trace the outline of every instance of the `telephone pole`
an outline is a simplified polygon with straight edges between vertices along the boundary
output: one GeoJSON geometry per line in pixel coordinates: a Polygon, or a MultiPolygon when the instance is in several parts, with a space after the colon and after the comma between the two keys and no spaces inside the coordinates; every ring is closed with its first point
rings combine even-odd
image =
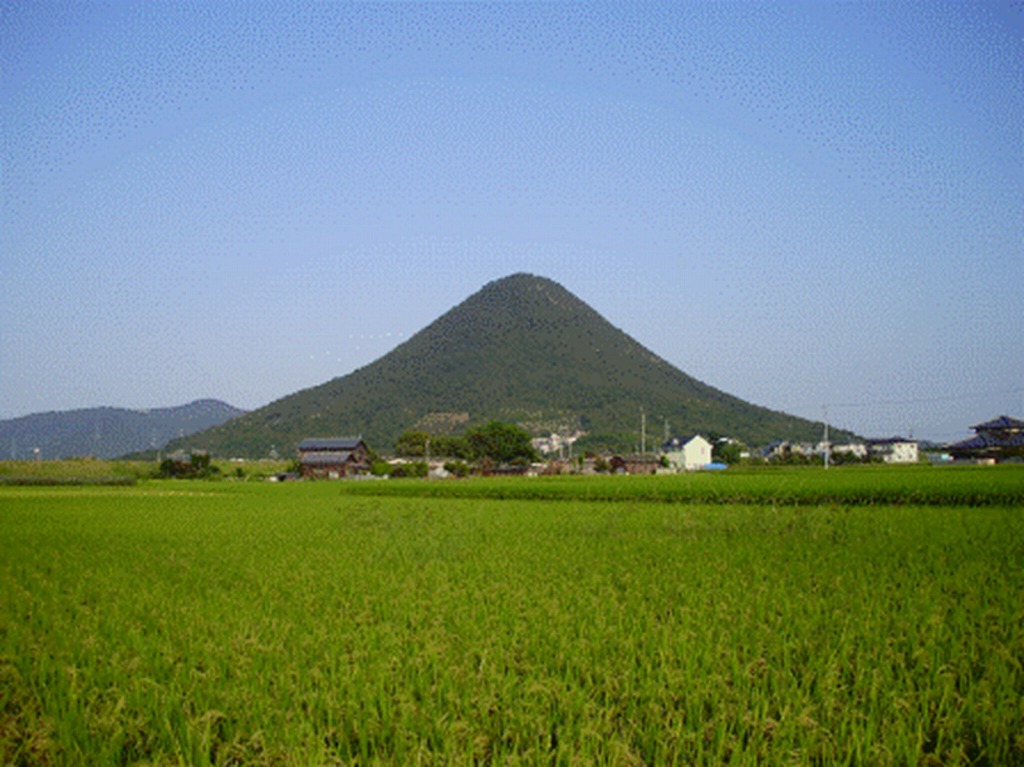
{"type": "Polygon", "coordinates": [[[824,438],[823,440],[824,462],[824,467],[827,471],[829,467],[830,450],[828,428],[828,420],[827,405],[823,405],[824,438]]]}
{"type": "Polygon", "coordinates": [[[646,451],[646,415],[643,407],[640,408],[641,420],[641,453],[640,458],[642,464],[645,459],[646,451]]]}

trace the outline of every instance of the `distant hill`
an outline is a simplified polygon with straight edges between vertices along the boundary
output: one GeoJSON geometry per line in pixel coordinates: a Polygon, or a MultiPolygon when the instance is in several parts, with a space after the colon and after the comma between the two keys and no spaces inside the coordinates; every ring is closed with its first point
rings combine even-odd
{"type": "Polygon", "coordinates": [[[750,404],[707,385],[682,372],[609,323],[592,308],[554,281],[527,274],[517,274],[492,282],[378,360],[347,375],[285,397],[224,424],[171,443],[171,447],[204,447],[221,456],[266,456],[273,448],[283,457],[294,455],[297,442],[308,436],[360,435],[378,452],[390,452],[399,433],[414,427],[437,433],[457,433],[493,418],[516,422],[537,434],[578,429],[607,444],[638,445],[641,406],[648,415],[648,447],[655,445],[663,433],[662,419],[667,419],[674,434],[713,433],[737,437],[754,445],[778,439],[817,440],[822,425],[750,404]]]}
{"type": "Polygon", "coordinates": [[[0,458],[32,459],[37,455],[45,459],[90,455],[100,458],[111,458],[162,447],[173,438],[198,432],[242,415],[244,411],[217,400],[203,399],[181,406],[148,410],[135,410],[107,407],[41,413],[0,421],[0,458]]]}

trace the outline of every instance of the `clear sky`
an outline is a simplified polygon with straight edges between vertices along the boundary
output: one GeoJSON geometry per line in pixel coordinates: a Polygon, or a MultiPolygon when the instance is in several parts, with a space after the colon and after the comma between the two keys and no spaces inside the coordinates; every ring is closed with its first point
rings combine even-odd
{"type": "Polygon", "coordinates": [[[90,406],[159,407],[211,396],[250,409],[368,364],[493,279],[523,270],[556,280],[654,352],[706,383],[761,405],[832,422],[872,437],[900,434],[943,440],[967,436],[970,425],[1004,413],[1024,418],[1024,2],[686,3],[491,3],[1,2],[0,28],[0,418],[90,406]]]}

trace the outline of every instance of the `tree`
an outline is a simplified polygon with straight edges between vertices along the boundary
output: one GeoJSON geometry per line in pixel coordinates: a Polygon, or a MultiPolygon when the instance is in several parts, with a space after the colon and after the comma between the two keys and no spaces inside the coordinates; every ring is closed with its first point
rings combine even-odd
{"type": "Polygon", "coordinates": [[[218,467],[211,465],[209,452],[201,451],[194,451],[190,454],[178,453],[170,455],[161,462],[157,476],[164,478],[206,478],[219,473],[218,467]]]}
{"type": "Polygon", "coordinates": [[[395,449],[396,455],[404,457],[424,457],[426,450],[426,442],[431,438],[427,432],[418,430],[410,430],[401,434],[395,444],[395,449]]]}
{"type": "Polygon", "coordinates": [[[503,423],[495,420],[483,426],[469,431],[466,436],[466,441],[469,445],[473,460],[488,460],[498,464],[523,463],[537,460],[537,455],[531,443],[530,434],[516,425],[503,423]]]}
{"type": "Polygon", "coordinates": [[[430,448],[430,452],[433,456],[460,459],[466,459],[470,457],[471,453],[469,446],[464,438],[453,436],[439,436],[431,438],[430,448]]]}
{"type": "Polygon", "coordinates": [[[719,439],[714,444],[712,455],[713,460],[730,465],[734,465],[740,463],[743,450],[742,445],[737,442],[723,439],[719,439]]]}

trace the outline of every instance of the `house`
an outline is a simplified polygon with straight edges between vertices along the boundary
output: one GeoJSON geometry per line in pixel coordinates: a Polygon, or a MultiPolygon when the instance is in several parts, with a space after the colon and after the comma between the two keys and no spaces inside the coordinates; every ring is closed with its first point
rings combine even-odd
{"type": "Polygon", "coordinates": [[[712,462],[712,444],[699,434],[687,439],[676,437],[671,438],[662,445],[659,452],[668,462],[669,468],[674,471],[688,471],[703,468],[712,462]]]}
{"type": "Polygon", "coordinates": [[[369,449],[361,438],[309,438],[301,441],[298,446],[301,476],[311,478],[327,478],[334,479],[359,475],[368,473],[370,468],[369,449]]]}
{"type": "Polygon", "coordinates": [[[886,463],[917,463],[919,459],[919,445],[915,440],[899,437],[894,437],[883,439],[871,439],[866,441],[867,448],[870,456],[880,459],[886,463]]]}
{"type": "Polygon", "coordinates": [[[852,442],[848,443],[833,444],[828,447],[833,456],[849,456],[850,458],[862,461],[868,458],[868,446],[860,442],[852,442]]]}
{"type": "Polygon", "coordinates": [[[975,432],[975,437],[949,445],[948,449],[951,455],[957,458],[1004,459],[1012,457],[1024,457],[1024,421],[1004,415],[997,418],[971,427],[975,432]]]}
{"type": "Polygon", "coordinates": [[[768,461],[781,462],[813,458],[813,456],[822,454],[824,447],[823,443],[814,444],[807,442],[795,442],[787,440],[771,442],[762,451],[762,457],[768,461]]]}

